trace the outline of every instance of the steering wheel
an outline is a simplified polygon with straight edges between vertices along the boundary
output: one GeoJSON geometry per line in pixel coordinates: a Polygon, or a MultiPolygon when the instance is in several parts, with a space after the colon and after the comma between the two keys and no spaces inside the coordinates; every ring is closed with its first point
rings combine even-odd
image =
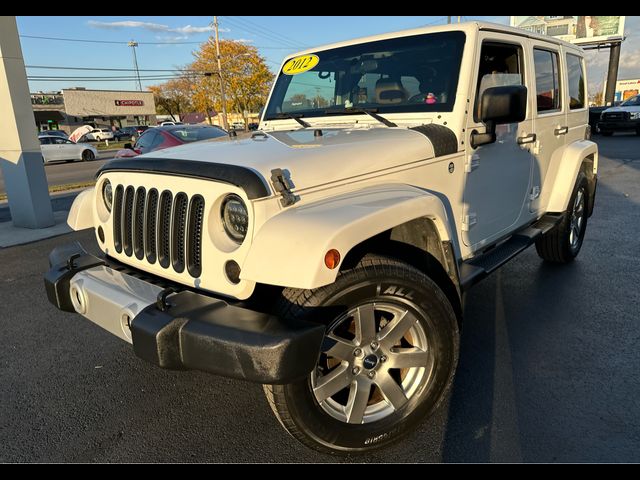
{"type": "Polygon", "coordinates": [[[427,94],[428,93],[420,93],[411,97],[406,101],[409,103],[426,103],[425,101],[427,94]]]}

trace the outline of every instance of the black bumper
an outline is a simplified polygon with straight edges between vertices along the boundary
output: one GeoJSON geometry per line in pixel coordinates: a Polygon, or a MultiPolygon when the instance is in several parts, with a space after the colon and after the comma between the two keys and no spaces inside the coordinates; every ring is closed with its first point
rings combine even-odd
{"type": "Polygon", "coordinates": [[[602,121],[598,122],[598,127],[601,132],[626,131],[633,131],[640,130],[640,120],[630,120],[624,121],[602,121]]]}
{"type": "MultiPolygon", "coordinates": [[[[303,378],[313,369],[318,359],[325,329],[323,325],[307,322],[288,322],[271,315],[232,305],[221,299],[187,290],[176,292],[172,289],[163,291],[157,302],[149,305],[131,320],[130,327],[134,352],[140,357],[162,368],[199,370],[223,376],[266,384],[284,384],[303,378]]],[[[50,255],[51,268],[45,275],[45,285],[49,301],[61,310],[75,312],[69,294],[69,281],[78,272],[101,265],[123,271],[122,265],[107,258],[99,258],[87,253],[79,244],[75,243],[55,250],[50,255]]],[[[141,272],[132,271],[139,278],[145,275],[141,272]]]]}

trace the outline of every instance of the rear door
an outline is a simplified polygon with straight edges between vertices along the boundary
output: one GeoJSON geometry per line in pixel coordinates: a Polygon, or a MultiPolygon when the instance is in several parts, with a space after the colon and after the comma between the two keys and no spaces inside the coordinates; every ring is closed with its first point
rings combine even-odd
{"type": "MultiPolygon", "coordinates": [[[[534,131],[537,139],[530,147],[536,159],[533,166],[531,188],[529,192],[529,212],[532,217],[536,217],[540,212],[540,200],[543,186],[551,164],[558,164],[564,152],[565,144],[569,128],[567,121],[567,107],[565,83],[566,72],[563,71],[562,53],[558,45],[544,42],[532,41],[530,53],[533,61],[533,72],[535,80],[534,89],[535,96],[534,109],[534,131]]],[[[551,188],[550,183],[546,188],[551,188]]]]}

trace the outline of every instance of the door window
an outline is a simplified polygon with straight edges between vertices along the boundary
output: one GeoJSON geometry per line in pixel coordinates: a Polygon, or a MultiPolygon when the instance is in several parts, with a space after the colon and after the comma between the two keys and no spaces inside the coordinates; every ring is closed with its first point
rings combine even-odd
{"type": "Polygon", "coordinates": [[[583,108],[585,107],[585,76],[581,58],[575,55],[567,54],[568,85],[569,89],[569,107],[571,110],[583,108]]]}
{"type": "Polygon", "coordinates": [[[156,137],[157,132],[150,130],[141,135],[136,144],[136,148],[142,151],[146,151],[150,149],[156,137]]]}
{"type": "Polygon", "coordinates": [[[558,53],[547,50],[538,49],[534,49],[534,66],[536,81],[536,98],[537,112],[546,112],[560,109],[560,87],[559,64],[559,58],[558,53]]]}
{"type": "Polygon", "coordinates": [[[482,46],[479,68],[476,102],[476,107],[474,110],[474,120],[479,122],[479,115],[482,95],[487,88],[501,86],[520,85],[524,84],[522,63],[522,48],[518,45],[489,42],[485,42],[482,46]]]}

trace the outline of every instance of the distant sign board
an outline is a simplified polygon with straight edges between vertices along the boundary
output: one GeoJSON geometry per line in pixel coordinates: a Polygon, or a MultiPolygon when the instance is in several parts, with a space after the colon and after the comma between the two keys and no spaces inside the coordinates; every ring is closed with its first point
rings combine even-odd
{"type": "Polygon", "coordinates": [[[616,82],[615,101],[622,101],[626,100],[631,97],[640,94],[640,79],[633,79],[629,80],[620,80],[616,82]]]}
{"type": "Polygon", "coordinates": [[[624,30],[625,16],[511,16],[510,26],[521,28],[535,33],[557,37],[562,40],[577,44],[599,44],[622,40],[624,36],[624,30]]]}
{"type": "Polygon", "coordinates": [[[143,100],[134,100],[128,99],[130,100],[116,100],[114,101],[116,106],[143,106],[144,104],[143,100]]]}

